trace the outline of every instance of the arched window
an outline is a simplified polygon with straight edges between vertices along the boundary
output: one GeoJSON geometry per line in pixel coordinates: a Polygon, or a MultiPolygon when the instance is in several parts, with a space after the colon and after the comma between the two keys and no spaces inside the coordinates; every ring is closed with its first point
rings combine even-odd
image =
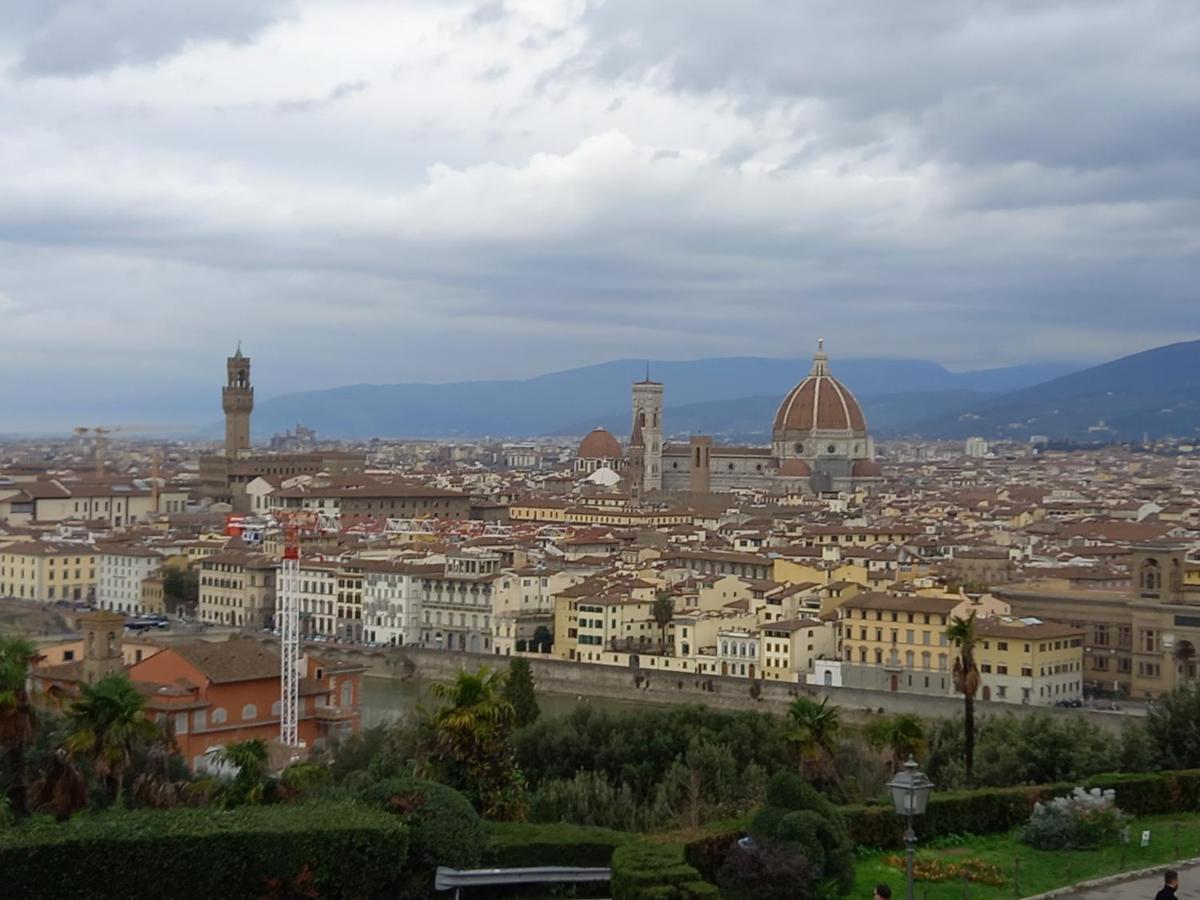
{"type": "Polygon", "coordinates": [[[1149,559],[1143,564],[1141,581],[1143,590],[1156,591],[1161,589],[1162,579],[1160,568],[1157,560],[1153,559],[1149,559]]]}
{"type": "Polygon", "coordinates": [[[804,443],[795,443],[795,454],[803,454],[804,450],[804,443]]]}
{"type": "Polygon", "coordinates": [[[910,669],[914,667],[914,661],[915,657],[914,652],[910,650],[911,651],[906,651],[905,658],[905,663],[906,667],[910,669]]]}
{"type": "Polygon", "coordinates": [[[243,707],[242,714],[242,720],[252,720],[257,718],[257,708],[255,704],[247,704],[243,707]]]}
{"type": "Polygon", "coordinates": [[[863,647],[860,647],[859,650],[860,663],[866,663],[868,655],[867,648],[863,647]]]}
{"type": "Polygon", "coordinates": [[[217,725],[225,723],[227,720],[227,713],[225,709],[221,707],[218,707],[213,710],[212,717],[212,724],[217,725]]]}
{"type": "Polygon", "coordinates": [[[875,648],[875,664],[882,664],[883,660],[883,650],[880,648],[875,648]]]}
{"type": "Polygon", "coordinates": [[[931,655],[929,651],[924,651],[921,655],[922,668],[928,670],[931,665],[931,655]]]}

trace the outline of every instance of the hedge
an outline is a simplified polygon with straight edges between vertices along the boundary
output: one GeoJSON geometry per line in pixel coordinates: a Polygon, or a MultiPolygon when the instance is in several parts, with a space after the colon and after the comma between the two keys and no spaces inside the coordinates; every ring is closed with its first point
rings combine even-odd
{"type": "Polygon", "coordinates": [[[255,898],[314,892],[325,898],[367,898],[381,893],[404,877],[408,844],[406,827],[393,816],[349,803],[325,803],[315,806],[303,804],[218,810],[198,809],[115,811],[79,816],[64,824],[39,817],[15,827],[0,830],[0,868],[5,896],[28,898],[156,898],[171,896],[173,900],[255,898]]]}
{"type": "Polygon", "coordinates": [[[548,824],[487,822],[485,826],[487,841],[484,851],[484,858],[487,863],[499,867],[517,867],[553,865],[588,867],[606,867],[611,865],[615,849],[637,839],[636,835],[605,828],[558,823],[548,824]]]}
{"type": "Polygon", "coordinates": [[[484,836],[482,820],[467,798],[457,791],[440,783],[394,776],[373,784],[360,792],[360,797],[371,806],[394,814],[408,827],[410,840],[409,854],[414,866],[435,868],[441,866],[464,869],[475,868],[480,862],[484,836]]]}
{"type": "Polygon", "coordinates": [[[685,860],[685,846],[678,843],[653,843],[640,841],[623,844],[613,853],[611,886],[613,900],[710,900],[721,897],[717,887],[703,880],[699,872],[685,860]]]}
{"type": "MultiPolygon", "coordinates": [[[[1027,821],[1032,813],[1035,803],[1070,793],[1076,785],[1072,783],[951,792],[935,792],[931,795],[926,814],[916,819],[915,828],[923,840],[954,834],[983,834],[1005,832],[1027,821]]],[[[1083,786],[1115,790],[1117,807],[1135,816],[1172,813],[1200,808],[1200,769],[1162,773],[1100,775],[1085,780],[1083,786]]],[[[904,824],[896,815],[891,805],[843,807],[852,838],[859,847],[886,848],[901,846],[904,824]]]]}

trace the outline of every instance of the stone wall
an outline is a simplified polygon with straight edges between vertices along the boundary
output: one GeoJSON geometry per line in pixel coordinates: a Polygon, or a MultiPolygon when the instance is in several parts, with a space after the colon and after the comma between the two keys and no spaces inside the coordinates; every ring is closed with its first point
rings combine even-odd
{"type": "MultiPolygon", "coordinates": [[[[573,662],[547,657],[527,656],[539,691],[656,704],[698,703],[722,709],[756,709],[783,714],[794,697],[803,695],[818,699],[826,697],[856,719],[875,713],[912,713],[929,718],[947,718],[962,712],[962,698],[848,688],[830,688],[719,676],[703,676],[573,662]],[[757,700],[750,692],[756,684],[759,690],[757,700]]],[[[461,670],[506,666],[509,658],[428,648],[362,649],[314,643],[305,649],[333,659],[349,659],[367,666],[367,676],[449,681],[461,670]]],[[[976,704],[977,715],[1011,713],[1022,716],[1037,712],[1053,716],[1082,717],[1117,734],[1126,716],[1119,713],[1051,707],[1037,707],[978,700],[976,704]]],[[[263,636],[262,640],[275,644],[274,636],[263,636]]]]}

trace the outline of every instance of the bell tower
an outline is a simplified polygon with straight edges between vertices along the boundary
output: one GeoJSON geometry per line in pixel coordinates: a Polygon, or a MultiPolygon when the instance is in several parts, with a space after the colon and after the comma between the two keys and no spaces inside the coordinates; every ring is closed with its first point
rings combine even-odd
{"type": "Polygon", "coordinates": [[[82,680],[89,685],[123,670],[123,656],[121,646],[125,619],[123,615],[105,611],[95,611],[79,616],[79,628],[83,633],[84,647],[82,657],[82,680]]]}
{"type": "Polygon", "coordinates": [[[239,342],[235,355],[227,359],[227,384],[222,390],[222,404],[225,415],[225,457],[232,459],[245,454],[250,448],[250,418],[254,401],[253,387],[250,382],[250,358],[243,355],[239,342]]]}
{"type": "Polygon", "coordinates": [[[637,446],[640,439],[641,453],[640,465],[635,465],[634,472],[640,471],[641,475],[638,494],[662,489],[662,422],[663,384],[650,380],[648,371],[645,380],[634,383],[632,391],[632,410],[631,445],[637,446]]]}

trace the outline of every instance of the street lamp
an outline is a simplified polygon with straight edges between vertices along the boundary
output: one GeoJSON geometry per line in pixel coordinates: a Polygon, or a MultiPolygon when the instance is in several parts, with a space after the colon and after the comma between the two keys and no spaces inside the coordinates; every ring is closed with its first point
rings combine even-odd
{"type": "Polygon", "coordinates": [[[925,814],[929,797],[934,786],[924,773],[919,771],[917,763],[911,755],[904,765],[904,771],[898,772],[887,786],[890,790],[897,815],[907,819],[907,826],[904,836],[906,848],[907,900],[914,900],[913,870],[916,836],[913,826],[913,816],[925,814]]]}

